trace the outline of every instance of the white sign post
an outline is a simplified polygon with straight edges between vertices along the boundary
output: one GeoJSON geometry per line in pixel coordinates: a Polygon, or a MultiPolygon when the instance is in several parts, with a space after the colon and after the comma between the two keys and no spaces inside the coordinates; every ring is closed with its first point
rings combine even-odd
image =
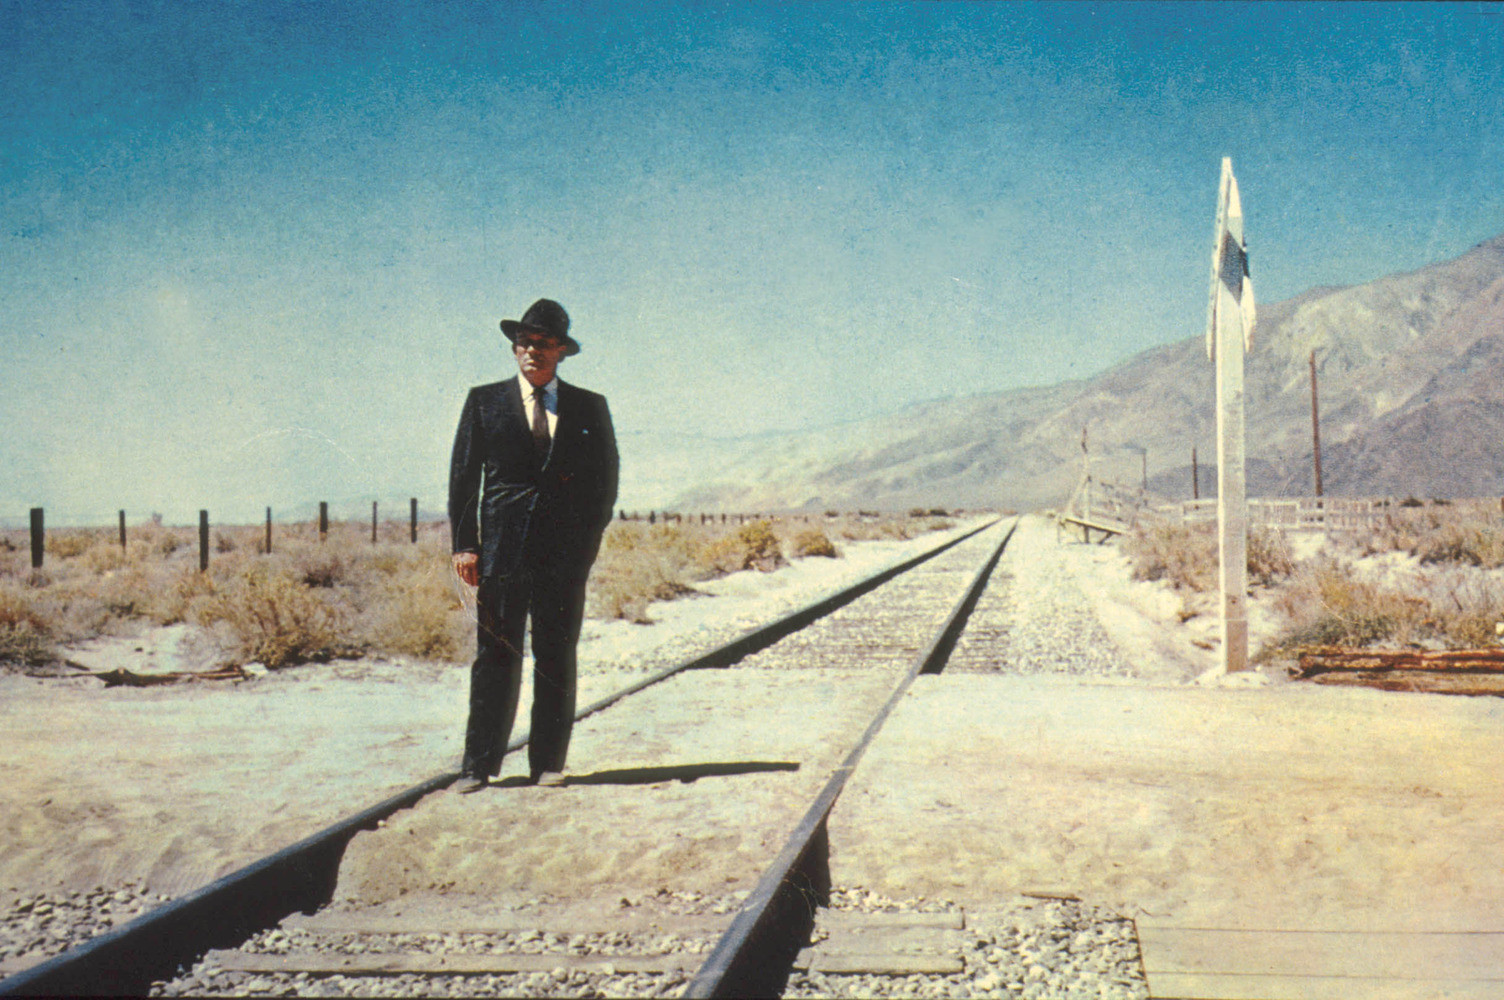
{"type": "Polygon", "coordinates": [[[1223,668],[1228,674],[1248,669],[1245,448],[1244,355],[1251,346],[1255,317],[1255,304],[1247,260],[1242,208],[1229,157],[1222,162],[1206,336],[1208,353],[1215,362],[1217,387],[1218,481],[1218,514],[1223,668]]]}

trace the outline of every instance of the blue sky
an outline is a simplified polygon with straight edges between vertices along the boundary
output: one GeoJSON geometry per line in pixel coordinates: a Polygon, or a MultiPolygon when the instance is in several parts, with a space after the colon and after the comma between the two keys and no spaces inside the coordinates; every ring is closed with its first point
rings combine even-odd
{"type": "Polygon", "coordinates": [[[0,354],[3,363],[0,518],[45,504],[51,518],[108,524],[117,508],[188,522],[200,506],[232,521],[321,497],[440,503],[450,438],[466,386],[515,373],[496,326],[542,295],[565,303],[584,350],[561,374],[608,395],[624,446],[624,505],[655,502],[635,493],[634,435],[735,435],[838,424],[920,401],[1086,377],[1148,347],[1200,334],[1220,157],[1234,158],[1261,300],[1276,301],[1313,285],[1354,283],[1448,258],[1504,231],[1504,4],[727,4],[103,3],[0,0],[0,354]]]}

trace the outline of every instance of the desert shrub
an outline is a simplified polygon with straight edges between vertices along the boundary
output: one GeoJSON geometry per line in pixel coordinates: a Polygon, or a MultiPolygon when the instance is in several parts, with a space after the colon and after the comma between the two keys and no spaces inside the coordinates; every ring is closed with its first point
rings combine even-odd
{"type": "Polygon", "coordinates": [[[836,547],[823,530],[815,528],[797,532],[792,541],[792,549],[796,557],[815,557],[838,558],[839,553],[836,547]]]}
{"type": "Polygon", "coordinates": [[[222,554],[235,551],[237,547],[236,541],[232,536],[222,532],[215,532],[215,551],[222,554]]]}
{"type": "Polygon", "coordinates": [[[177,531],[154,522],[138,527],[128,534],[129,544],[133,550],[139,543],[144,553],[153,556],[168,557],[189,544],[188,538],[180,536],[177,531]]]}
{"type": "Polygon", "coordinates": [[[199,571],[194,566],[180,568],[175,571],[157,575],[141,607],[147,617],[159,624],[166,625],[193,620],[200,605],[218,595],[214,576],[199,571]]]}
{"type": "Polygon", "coordinates": [[[345,634],[345,614],[343,608],[291,575],[259,562],[246,566],[229,586],[217,591],[199,608],[197,616],[201,624],[225,623],[238,640],[238,652],[243,661],[259,661],[274,669],[302,662],[327,660],[353,649],[345,634]]]}
{"type": "Polygon", "coordinates": [[[890,519],[875,519],[865,517],[850,521],[843,525],[840,531],[841,538],[848,541],[889,540],[906,540],[912,537],[915,527],[911,523],[890,519]]]}
{"type": "Polygon", "coordinates": [[[427,577],[408,577],[387,582],[370,630],[376,648],[386,653],[411,656],[422,659],[455,661],[459,659],[464,644],[460,612],[462,605],[455,590],[441,574],[431,572],[427,577]]]}
{"type": "Polygon", "coordinates": [[[1426,615],[1426,602],[1372,582],[1360,580],[1335,563],[1323,560],[1297,576],[1289,590],[1280,597],[1278,605],[1290,622],[1276,645],[1286,649],[1334,645],[1362,647],[1385,641],[1407,642],[1419,638],[1426,615]]]}
{"type": "Polygon", "coordinates": [[[1492,569],[1504,566],[1504,525],[1494,522],[1468,519],[1458,522],[1446,522],[1438,526],[1435,532],[1419,539],[1413,550],[1423,564],[1448,563],[1492,569]]]}
{"type": "Polygon", "coordinates": [[[1269,587],[1294,572],[1294,558],[1286,537],[1281,530],[1262,527],[1254,527],[1249,531],[1246,543],[1246,555],[1247,569],[1251,582],[1269,587]]]}
{"type": "Polygon", "coordinates": [[[1175,587],[1201,592],[1215,589],[1218,584],[1218,556],[1214,526],[1203,524],[1186,524],[1167,521],[1156,521],[1141,525],[1123,538],[1122,548],[1132,564],[1132,578],[1145,581],[1165,580],[1175,587]]]}
{"type": "Polygon", "coordinates": [[[432,568],[431,554],[422,551],[411,553],[407,549],[392,545],[383,545],[374,549],[367,557],[365,561],[368,568],[378,574],[389,577],[403,576],[415,569],[413,556],[417,556],[432,568]]]}
{"type": "Polygon", "coordinates": [[[698,592],[695,588],[676,575],[662,562],[651,559],[598,563],[591,577],[586,596],[586,614],[594,618],[621,619],[640,624],[651,624],[646,607],[653,601],[670,600],[698,592]]]}
{"type": "Polygon", "coordinates": [[[89,569],[96,573],[107,573],[122,569],[130,560],[129,552],[116,544],[103,544],[93,546],[84,553],[83,561],[89,569]]]}
{"type": "Polygon", "coordinates": [[[1403,503],[1386,515],[1381,524],[1358,541],[1358,550],[1365,555],[1394,551],[1411,553],[1427,564],[1473,566],[1488,569],[1504,566],[1504,524],[1493,502],[1458,502],[1445,505],[1408,507],[1403,503]]]}
{"type": "Polygon", "coordinates": [[[40,665],[56,659],[46,618],[37,608],[33,597],[24,586],[0,581],[0,663],[12,663],[24,665],[40,665]]]}
{"type": "Polygon", "coordinates": [[[711,561],[717,569],[723,572],[732,572],[754,568],[764,572],[771,572],[786,563],[777,537],[769,520],[759,520],[740,526],[735,532],[716,541],[710,548],[711,561]]]}
{"type": "Polygon", "coordinates": [[[608,529],[588,585],[586,613],[592,617],[648,623],[646,608],[651,601],[672,599],[696,592],[692,583],[717,575],[708,540],[713,533],[697,526],[647,525],[618,522],[608,529]]]}
{"type": "Polygon", "coordinates": [[[331,588],[345,579],[347,572],[347,562],[342,551],[332,546],[317,546],[310,548],[302,548],[296,553],[294,560],[298,576],[304,584],[310,587],[331,588]]]}
{"type": "Polygon", "coordinates": [[[1452,648],[1475,648],[1493,646],[1497,640],[1495,624],[1504,620],[1504,581],[1495,574],[1481,574],[1472,571],[1455,570],[1427,578],[1419,588],[1427,604],[1427,614],[1424,623],[1436,640],[1452,648]]]}
{"type": "Polygon", "coordinates": [[[93,545],[95,540],[92,533],[85,531],[72,531],[70,532],[55,532],[47,534],[45,545],[46,551],[50,556],[65,559],[74,558],[88,552],[93,545]]]}
{"type": "MultiPolygon", "coordinates": [[[[1132,577],[1139,580],[1165,580],[1177,589],[1205,592],[1215,590],[1219,585],[1219,558],[1215,524],[1201,523],[1186,524],[1167,521],[1154,521],[1143,524],[1124,536],[1122,547],[1132,566],[1132,577]]],[[[1245,554],[1250,583],[1269,586],[1290,575],[1295,568],[1292,552],[1283,533],[1275,529],[1253,527],[1247,536],[1245,554]]]]}
{"type": "MultiPolygon", "coordinates": [[[[95,595],[112,614],[122,618],[149,617],[148,610],[154,589],[153,576],[144,564],[134,563],[117,568],[104,570],[94,589],[95,595]]],[[[103,550],[97,548],[90,556],[103,550]]]]}

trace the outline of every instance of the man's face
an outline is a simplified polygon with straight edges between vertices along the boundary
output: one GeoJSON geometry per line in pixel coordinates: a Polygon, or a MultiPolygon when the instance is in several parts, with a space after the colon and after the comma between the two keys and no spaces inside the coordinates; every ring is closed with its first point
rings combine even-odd
{"type": "Polygon", "coordinates": [[[530,384],[536,387],[544,386],[555,377],[557,367],[564,356],[565,346],[562,341],[549,335],[525,330],[517,332],[513,348],[521,373],[530,384]]]}

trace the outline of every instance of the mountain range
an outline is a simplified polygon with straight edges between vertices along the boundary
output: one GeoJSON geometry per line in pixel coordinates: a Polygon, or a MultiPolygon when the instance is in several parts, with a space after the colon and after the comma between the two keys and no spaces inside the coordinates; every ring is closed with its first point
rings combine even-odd
{"type": "MultiPolygon", "coordinates": [[[[1083,476],[1083,433],[1093,476],[1179,499],[1192,496],[1192,448],[1196,448],[1201,496],[1215,495],[1215,394],[1213,369],[1200,336],[1148,350],[1094,377],[1054,385],[930,402],[864,421],[797,433],[676,446],[677,461],[656,486],[681,510],[730,510],[974,506],[1030,508],[1063,502],[1083,476]]],[[[1262,305],[1246,370],[1247,476],[1249,496],[1313,496],[1310,357],[1315,353],[1325,494],[1337,496],[1455,497],[1504,495],[1504,240],[1501,235],[1451,260],[1355,286],[1314,288],[1285,301],[1262,305]]]]}

